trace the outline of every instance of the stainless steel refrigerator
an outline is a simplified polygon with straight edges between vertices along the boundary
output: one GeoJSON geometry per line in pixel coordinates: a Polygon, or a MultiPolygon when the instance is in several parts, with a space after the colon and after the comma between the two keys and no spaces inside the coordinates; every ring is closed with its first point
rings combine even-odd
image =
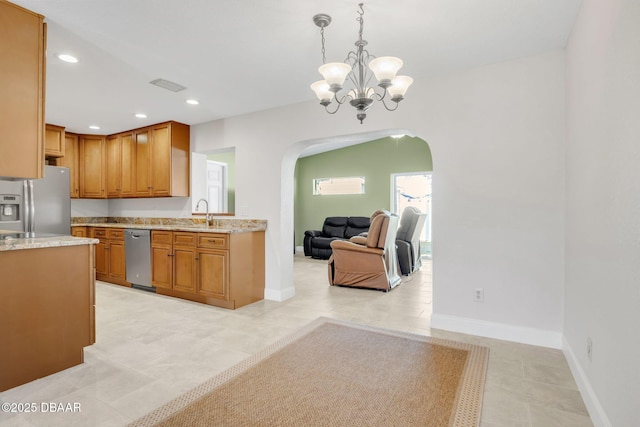
{"type": "Polygon", "coordinates": [[[70,201],[70,180],[68,168],[52,166],[45,166],[45,176],[41,179],[6,181],[0,180],[0,230],[16,231],[18,233],[27,233],[27,237],[41,236],[51,234],[70,235],[71,210],[70,201]]]}

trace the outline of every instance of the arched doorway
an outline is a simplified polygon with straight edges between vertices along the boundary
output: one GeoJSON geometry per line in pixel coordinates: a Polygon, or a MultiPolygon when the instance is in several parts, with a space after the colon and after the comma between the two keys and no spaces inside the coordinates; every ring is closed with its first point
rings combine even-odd
{"type": "MultiPolygon", "coordinates": [[[[305,226],[300,227],[296,212],[295,196],[300,184],[311,190],[311,183],[296,183],[295,177],[296,165],[300,158],[305,157],[310,154],[315,155],[377,140],[387,137],[402,135],[418,139],[424,143],[424,147],[429,153],[429,159],[431,159],[430,147],[426,141],[417,137],[413,132],[405,129],[390,129],[380,131],[348,135],[336,136],[300,142],[293,144],[284,156],[282,167],[282,192],[281,197],[282,207],[281,211],[282,237],[283,247],[285,242],[300,246],[305,226]],[[289,230],[295,230],[295,236],[288,234],[289,230]]],[[[385,190],[385,205],[381,207],[392,210],[390,190],[385,190]]],[[[280,255],[284,258],[286,252],[289,257],[296,251],[289,245],[280,255]]],[[[322,225],[322,219],[314,220],[318,223],[308,229],[315,229],[322,225]]],[[[387,185],[391,187],[391,173],[385,177],[387,185]]],[[[427,170],[432,171],[432,164],[428,164],[427,170]]],[[[425,171],[424,165],[416,170],[425,171]]],[[[371,210],[362,215],[369,215],[375,209],[371,210]]],[[[293,261],[289,270],[293,272],[293,261]]],[[[395,144],[402,143],[397,138],[395,144]]],[[[289,296],[293,296],[293,288],[289,296]]],[[[340,215],[339,211],[333,215],[340,215]]],[[[294,277],[290,276],[292,281],[294,277]]]]}

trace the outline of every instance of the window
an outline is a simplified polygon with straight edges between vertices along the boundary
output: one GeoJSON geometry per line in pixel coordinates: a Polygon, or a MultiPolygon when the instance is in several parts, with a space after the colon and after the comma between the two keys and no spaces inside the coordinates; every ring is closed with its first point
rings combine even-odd
{"type": "Polygon", "coordinates": [[[317,178],[313,180],[313,195],[334,195],[357,194],[365,194],[365,177],[360,177],[323,178],[317,178]]]}

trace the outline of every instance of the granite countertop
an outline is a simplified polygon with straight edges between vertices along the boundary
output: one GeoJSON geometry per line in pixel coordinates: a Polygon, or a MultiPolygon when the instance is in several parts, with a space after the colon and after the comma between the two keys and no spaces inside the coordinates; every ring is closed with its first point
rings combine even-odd
{"type": "MultiPolygon", "coordinates": [[[[70,246],[90,244],[95,244],[99,243],[99,239],[75,237],[63,235],[57,236],[34,237],[22,238],[0,238],[0,252],[5,251],[28,249],[46,248],[53,247],[70,246]]],[[[0,237],[17,233],[14,231],[8,231],[0,230],[0,237]]]]}
{"type": "Polygon", "coordinates": [[[266,230],[267,220],[243,219],[231,219],[227,218],[219,219],[213,219],[213,224],[207,228],[204,218],[159,218],[105,217],[95,218],[75,217],[72,221],[71,227],[83,226],[88,227],[126,228],[195,232],[220,233],[227,234],[236,233],[262,231],[266,230]]]}

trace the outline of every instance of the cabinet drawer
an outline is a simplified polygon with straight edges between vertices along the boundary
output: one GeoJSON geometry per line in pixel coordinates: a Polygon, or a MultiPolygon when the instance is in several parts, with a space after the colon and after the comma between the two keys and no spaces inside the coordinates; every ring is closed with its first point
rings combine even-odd
{"type": "Polygon", "coordinates": [[[228,236],[224,234],[204,233],[198,233],[198,247],[210,248],[223,249],[228,249],[228,236]]]}
{"type": "Polygon", "coordinates": [[[107,236],[107,230],[104,228],[92,228],[91,235],[94,238],[106,238],[107,236]]]}
{"type": "Polygon", "coordinates": [[[71,235],[75,237],[87,237],[87,231],[86,227],[77,226],[75,227],[72,226],[71,229],[71,235]]]}
{"type": "Polygon", "coordinates": [[[109,239],[116,240],[124,240],[124,230],[122,229],[109,229],[108,232],[109,239]]]}
{"type": "Polygon", "coordinates": [[[173,240],[173,232],[169,231],[157,231],[155,230],[151,232],[151,237],[153,245],[154,244],[158,244],[171,245],[173,240]]]}
{"type": "Polygon", "coordinates": [[[188,232],[174,232],[173,241],[173,245],[185,246],[196,247],[196,234],[188,232]]]}

